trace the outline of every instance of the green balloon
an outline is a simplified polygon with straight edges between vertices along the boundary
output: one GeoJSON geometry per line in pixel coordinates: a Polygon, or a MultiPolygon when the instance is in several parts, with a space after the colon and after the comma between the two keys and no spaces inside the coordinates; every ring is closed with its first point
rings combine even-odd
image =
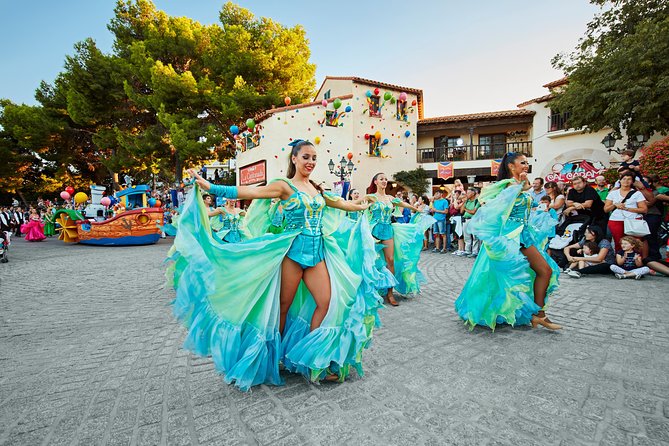
{"type": "Polygon", "coordinates": [[[249,130],[253,130],[255,126],[255,122],[253,119],[249,118],[246,122],[246,125],[249,130]]]}
{"type": "Polygon", "coordinates": [[[387,101],[391,99],[392,95],[390,92],[385,92],[384,96],[384,100],[386,100],[387,101]]]}
{"type": "Polygon", "coordinates": [[[340,108],[342,104],[341,100],[337,98],[333,100],[333,107],[336,109],[340,108]]]}

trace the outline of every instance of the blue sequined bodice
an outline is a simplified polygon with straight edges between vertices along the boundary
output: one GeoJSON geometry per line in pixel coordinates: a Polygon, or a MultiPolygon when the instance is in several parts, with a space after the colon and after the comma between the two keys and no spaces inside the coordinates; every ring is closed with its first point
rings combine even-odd
{"type": "Polygon", "coordinates": [[[530,195],[525,192],[521,192],[518,196],[515,201],[511,213],[508,219],[527,224],[530,214],[532,203],[532,199],[530,195]]]}
{"type": "Polygon", "coordinates": [[[387,224],[391,224],[391,217],[394,211],[396,203],[399,199],[394,199],[389,203],[382,202],[374,195],[377,200],[372,203],[368,209],[370,217],[370,223],[373,225],[378,223],[387,224]]]}
{"type": "Polygon", "coordinates": [[[239,214],[226,213],[220,216],[223,222],[223,230],[239,230],[239,226],[241,218],[239,214]]]}
{"type": "Polygon", "coordinates": [[[325,207],[325,200],[321,194],[312,197],[303,191],[296,190],[287,200],[282,201],[283,215],[285,223],[285,230],[301,230],[302,234],[313,236],[320,236],[321,234],[323,211],[325,207]]]}

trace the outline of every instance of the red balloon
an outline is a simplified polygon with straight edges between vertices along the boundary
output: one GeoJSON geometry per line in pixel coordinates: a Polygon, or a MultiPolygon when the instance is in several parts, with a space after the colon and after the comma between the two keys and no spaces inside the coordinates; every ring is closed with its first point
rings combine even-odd
{"type": "Polygon", "coordinates": [[[289,97],[285,97],[284,101],[286,106],[290,105],[291,101],[291,98],[289,97]]]}
{"type": "Polygon", "coordinates": [[[347,157],[350,161],[353,157],[353,153],[349,152],[347,155],[347,157]]]}
{"type": "Polygon", "coordinates": [[[378,88],[375,88],[374,90],[374,94],[377,95],[379,95],[380,91],[378,88]]]}
{"type": "Polygon", "coordinates": [[[416,106],[417,101],[414,99],[412,102],[412,106],[416,106]]]}
{"type": "Polygon", "coordinates": [[[65,190],[68,194],[73,195],[75,191],[74,187],[68,186],[65,190]]]}
{"type": "Polygon", "coordinates": [[[364,137],[367,141],[368,140],[370,136],[369,134],[365,134],[364,137]]]}
{"type": "Polygon", "coordinates": [[[156,198],[155,207],[158,208],[162,206],[162,204],[161,200],[157,199],[156,198]]]}

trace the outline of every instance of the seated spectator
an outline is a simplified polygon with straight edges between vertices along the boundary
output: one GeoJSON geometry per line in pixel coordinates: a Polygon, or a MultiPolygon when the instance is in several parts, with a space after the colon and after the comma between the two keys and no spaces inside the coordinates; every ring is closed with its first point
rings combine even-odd
{"type": "Polygon", "coordinates": [[[570,264],[569,269],[575,270],[576,269],[580,269],[597,264],[599,263],[591,261],[598,257],[599,249],[598,244],[593,241],[589,241],[584,244],[581,250],[582,252],[582,257],[588,260],[581,260],[575,261],[570,264]]]}
{"type": "Polygon", "coordinates": [[[665,276],[669,277],[669,261],[665,260],[656,260],[654,261],[650,261],[646,263],[646,266],[650,268],[651,270],[664,275],[665,276]]]}
{"type": "Polygon", "coordinates": [[[546,183],[544,187],[547,196],[551,199],[549,207],[550,209],[554,209],[557,214],[562,214],[565,206],[565,197],[560,191],[556,182],[551,182],[546,183]]]}
{"type": "Polygon", "coordinates": [[[604,212],[611,212],[609,218],[608,227],[613,237],[615,247],[620,249],[620,242],[624,234],[624,220],[639,218],[648,211],[646,201],[642,193],[633,188],[633,183],[636,177],[633,173],[628,171],[622,174],[620,178],[620,188],[610,192],[607,198],[604,208],[604,212]]]}
{"type": "Polygon", "coordinates": [[[650,269],[646,266],[643,266],[641,251],[641,241],[633,237],[625,236],[620,239],[621,249],[616,254],[616,264],[610,266],[611,271],[615,274],[616,278],[621,279],[633,278],[637,280],[650,273],[650,269]]]}
{"type": "Polygon", "coordinates": [[[604,231],[606,227],[606,215],[604,209],[604,204],[595,190],[587,184],[584,178],[580,176],[575,176],[572,180],[572,189],[568,192],[566,202],[566,207],[563,212],[568,222],[570,217],[579,216],[589,216],[592,224],[599,226],[604,231]]]}
{"type": "Polygon", "coordinates": [[[590,226],[586,229],[584,237],[579,242],[565,247],[563,251],[567,261],[571,263],[583,261],[589,262],[591,264],[577,270],[570,268],[565,269],[565,273],[569,276],[575,278],[579,278],[584,274],[603,274],[607,275],[611,274],[610,265],[615,264],[615,253],[611,243],[608,239],[604,238],[602,230],[597,226],[590,226]],[[596,257],[587,257],[577,254],[583,254],[582,247],[588,242],[593,242],[597,244],[598,250],[596,257]]]}

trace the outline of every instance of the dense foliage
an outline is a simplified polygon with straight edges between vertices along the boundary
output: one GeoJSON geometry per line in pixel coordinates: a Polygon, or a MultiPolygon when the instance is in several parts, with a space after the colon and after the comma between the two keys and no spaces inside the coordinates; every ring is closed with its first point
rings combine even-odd
{"type": "Polygon", "coordinates": [[[427,193],[429,184],[428,180],[430,176],[422,167],[418,167],[417,169],[409,171],[399,171],[393,175],[393,179],[418,195],[422,195],[427,193]]]}

